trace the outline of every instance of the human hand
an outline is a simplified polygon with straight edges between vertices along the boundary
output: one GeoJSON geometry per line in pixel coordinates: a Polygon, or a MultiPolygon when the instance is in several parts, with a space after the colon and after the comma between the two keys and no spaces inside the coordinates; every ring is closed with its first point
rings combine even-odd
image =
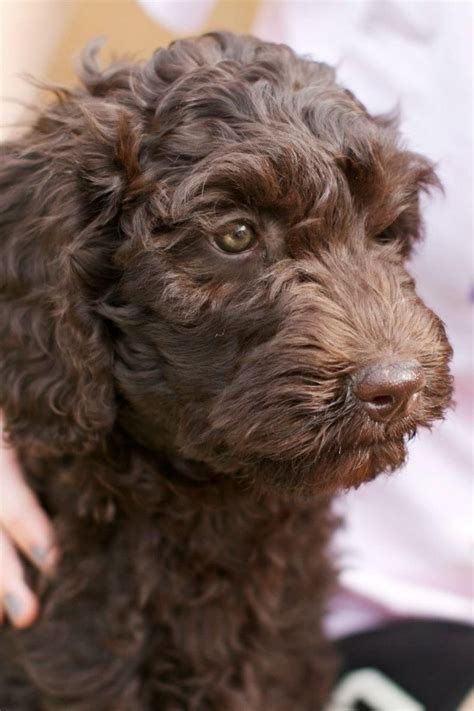
{"type": "Polygon", "coordinates": [[[38,600],[26,584],[18,548],[41,570],[48,575],[52,573],[58,557],[58,551],[55,545],[53,527],[34,494],[26,484],[14,451],[5,444],[2,435],[2,418],[0,412],[0,623],[3,622],[5,612],[16,627],[22,628],[30,625],[37,617],[39,610],[38,600]]]}

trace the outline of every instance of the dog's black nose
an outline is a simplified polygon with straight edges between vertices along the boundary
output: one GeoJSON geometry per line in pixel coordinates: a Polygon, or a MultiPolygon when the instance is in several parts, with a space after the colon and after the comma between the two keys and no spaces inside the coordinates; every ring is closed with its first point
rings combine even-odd
{"type": "Polygon", "coordinates": [[[425,383],[424,373],[420,365],[415,361],[402,362],[386,364],[382,363],[370,365],[358,371],[354,376],[352,388],[353,393],[362,403],[367,413],[374,421],[386,421],[407,415],[412,411],[418,396],[425,383]]]}

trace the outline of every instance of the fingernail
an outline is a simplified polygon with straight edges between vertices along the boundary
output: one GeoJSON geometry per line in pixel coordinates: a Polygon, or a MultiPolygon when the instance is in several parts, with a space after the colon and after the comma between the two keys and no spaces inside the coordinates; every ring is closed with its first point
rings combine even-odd
{"type": "Polygon", "coordinates": [[[36,563],[40,566],[44,563],[48,553],[49,549],[39,545],[33,545],[31,548],[31,553],[32,557],[36,563]]]}
{"type": "Polygon", "coordinates": [[[20,616],[23,608],[22,602],[18,597],[11,593],[6,593],[3,600],[5,608],[10,618],[14,619],[20,616]]]}
{"type": "Polygon", "coordinates": [[[31,547],[31,556],[40,569],[47,574],[53,573],[55,571],[58,560],[58,551],[54,545],[47,547],[39,545],[35,545],[31,547]]]}

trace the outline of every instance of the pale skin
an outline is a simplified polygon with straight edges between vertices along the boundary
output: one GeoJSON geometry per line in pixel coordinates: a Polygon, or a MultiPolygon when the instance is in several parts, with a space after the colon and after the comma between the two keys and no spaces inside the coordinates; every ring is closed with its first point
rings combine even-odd
{"type": "Polygon", "coordinates": [[[52,575],[58,558],[58,550],[55,544],[53,525],[43,510],[34,494],[27,485],[13,449],[7,446],[3,438],[0,444],[0,620],[4,623],[6,615],[14,626],[21,628],[28,627],[37,617],[39,610],[38,600],[25,582],[21,553],[46,575],[52,575]]]}

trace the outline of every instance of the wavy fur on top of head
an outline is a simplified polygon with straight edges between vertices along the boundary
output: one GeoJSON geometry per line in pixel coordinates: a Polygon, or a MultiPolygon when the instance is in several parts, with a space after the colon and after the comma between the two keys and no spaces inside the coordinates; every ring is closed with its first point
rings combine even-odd
{"type": "Polygon", "coordinates": [[[406,437],[439,419],[450,402],[449,347],[442,324],[417,295],[405,263],[422,231],[418,195],[438,183],[429,161],[403,147],[394,124],[370,115],[351,93],[338,85],[331,67],[298,57],[287,47],[227,33],[215,33],[159,49],[148,62],[98,66],[94,44],[84,55],[78,88],[57,90],[25,137],[4,146],[0,176],[1,398],[10,438],[19,451],[31,481],[55,517],[64,553],[58,580],[38,583],[44,606],[43,617],[33,631],[10,634],[8,656],[16,659],[0,704],[15,710],[121,711],[140,710],[290,711],[320,708],[329,687],[332,660],[319,627],[330,575],[324,549],[331,524],[327,496],[399,467],[406,457],[406,437]],[[351,391],[354,373],[375,362],[417,361],[426,383],[411,414],[387,423],[372,421],[351,391]],[[247,250],[224,252],[221,240],[243,227],[252,236],[247,250]]]}

